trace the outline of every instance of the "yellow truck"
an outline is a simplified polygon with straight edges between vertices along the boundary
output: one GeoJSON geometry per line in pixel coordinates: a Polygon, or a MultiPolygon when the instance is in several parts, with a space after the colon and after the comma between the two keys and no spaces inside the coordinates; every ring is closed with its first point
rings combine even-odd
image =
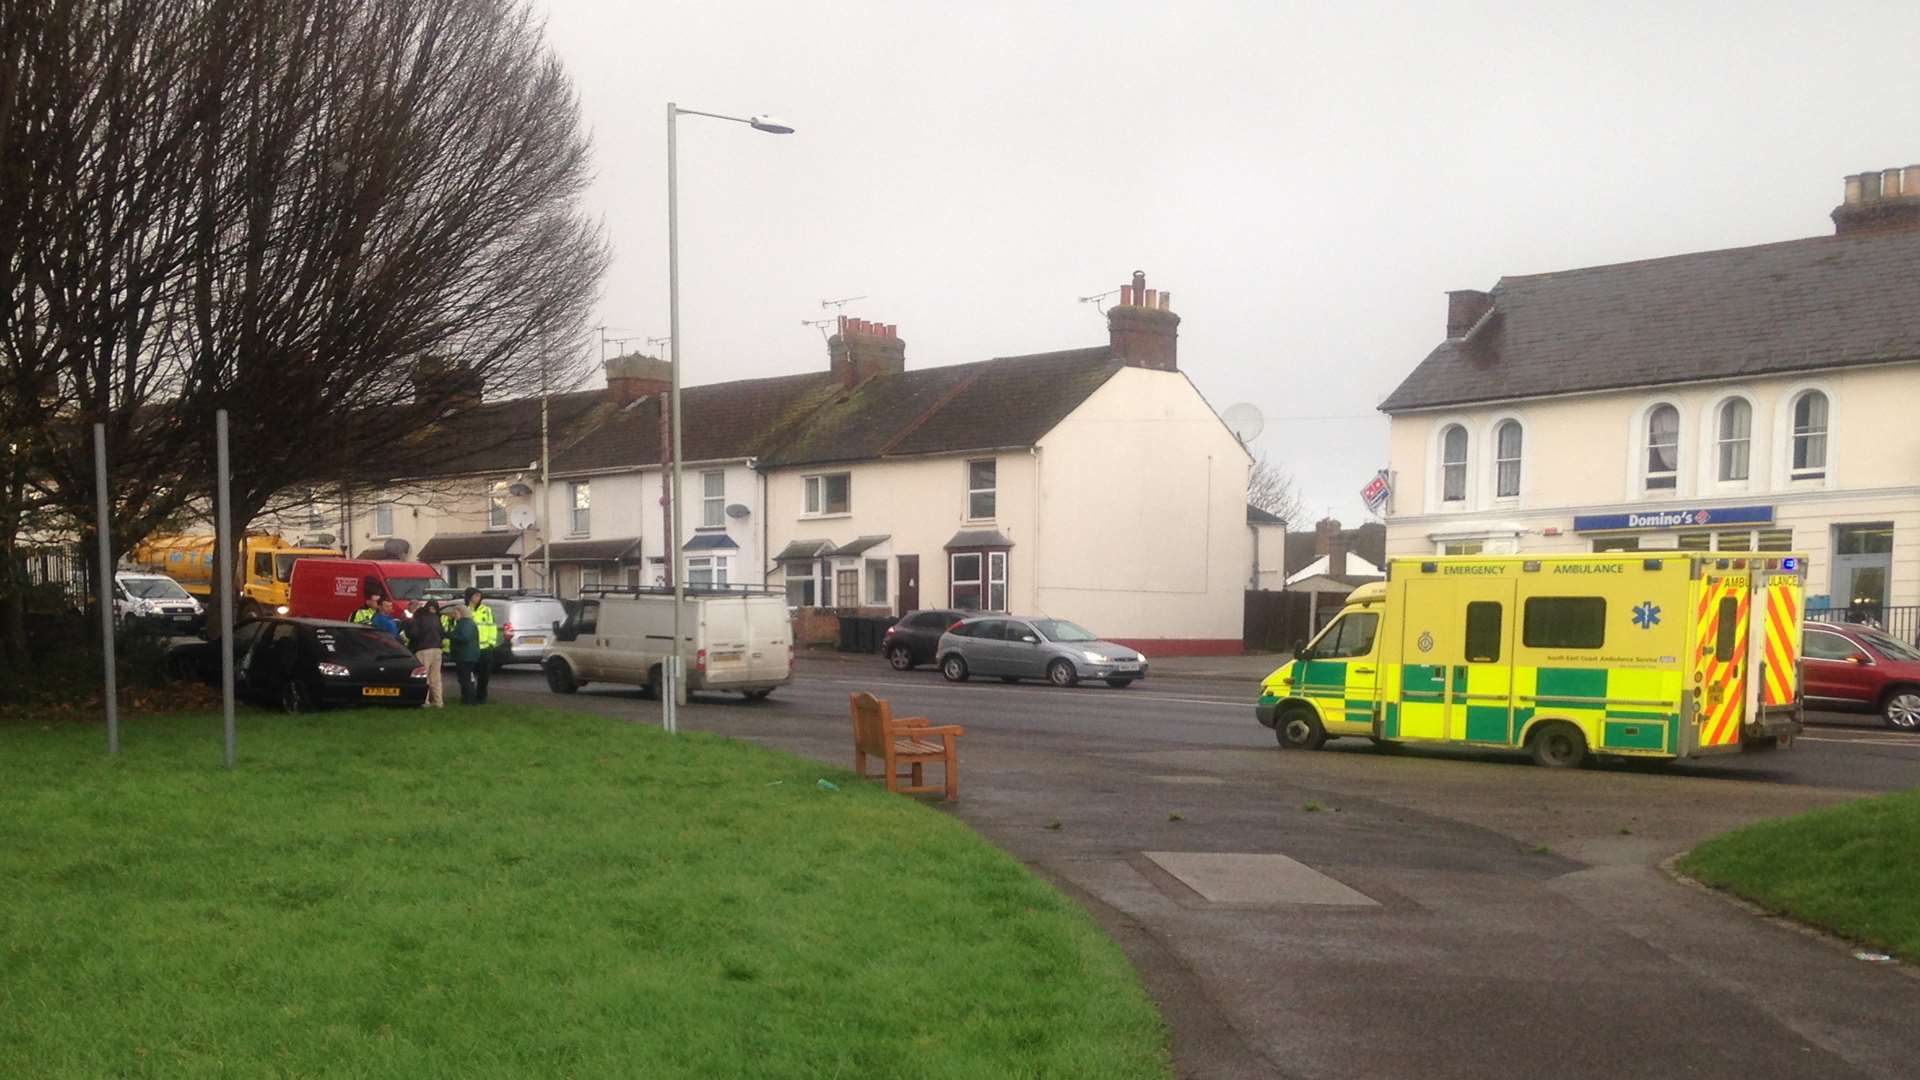
{"type": "MultiPolygon", "coordinates": [[[[233,571],[240,587],[236,619],[283,609],[288,603],[290,578],[294,562],[301,558],[340,558],[340,552],[335,548],[295,545],[274,532],[251,532],[245,536],[233,571]]],[[[133,568],[170,575],[197,598],[210,603],[215,575],[215,538],[210,535],[153,536],[134,548],[125,561],[133,568]]]]}
{"type": "Polygon", "coordinates": [[[1255,716],[1285,748],[1316,749],[1331,737],[1364,736],[1384,746],[1404,743],[1525,749],[1541,766],[1575,767],[1592,754],[1669,760],[1784,746],[1800,731],[1803,712],[1799,673],[1804,605],[1805,556],[1769,553],[1636,552],[1561,556],[1464,556],[1391,559],[1386,580],[1357,588],[1340,614],[1264,683],[1255,716]]]}

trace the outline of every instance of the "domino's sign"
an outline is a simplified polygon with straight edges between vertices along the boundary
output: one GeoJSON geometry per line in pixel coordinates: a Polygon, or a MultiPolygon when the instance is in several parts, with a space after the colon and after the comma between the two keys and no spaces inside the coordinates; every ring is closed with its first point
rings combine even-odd
{"type": "Polygon", "coordinates": [[[1774,506],[1747,506],[1742,507],[1688,508],[1666,508],[1617,514],[1583,515],[1574,517],[1573,530],[1579,532],[1612,531],[1635,529],[1665,530],[1740,525],[1768,525],[1774,522],[1774,506]]]}

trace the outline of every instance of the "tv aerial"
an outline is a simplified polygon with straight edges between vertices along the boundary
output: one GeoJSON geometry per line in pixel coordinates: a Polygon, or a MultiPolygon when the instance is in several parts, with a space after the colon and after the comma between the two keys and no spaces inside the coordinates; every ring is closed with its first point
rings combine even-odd
{"type": "Polygon", "coordinates": [[[1265,419],[1260,409],[1253,404],[1242,402],[1230,406],[1220,415],[1223,421],[1231,432],[1243,447],[1250,445],[1264,431],[1265,419]]]}
{"type": "Polygon", "coordinates": [[[1078,297],[1076,302],[1083,303],[1094,303],[1097,311],[1104,315],[1104,300],[1120,292],[1119,287],[1101,293],[1078,297]]]}

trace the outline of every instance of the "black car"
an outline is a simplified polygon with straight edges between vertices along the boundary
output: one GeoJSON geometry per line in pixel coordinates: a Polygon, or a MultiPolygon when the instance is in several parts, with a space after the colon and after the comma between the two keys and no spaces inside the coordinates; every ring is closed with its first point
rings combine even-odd
{"type": "Polygon", "coordinates": [[[235,694],[294,713],[332,705],[349,706],[376,705],[421,706],[427,694],[427,669],[396,637],[370,626],[323,619],[270,617],[243,622],[234,629],[235,694]]]}
{"type": "Polygon", "coordinates": [[[943,608],[908,613],[886,631],[881,648],[882,653],[895,670],[909,670],[918,664],[934,662],[940,638],[947,629],[968,616],[961,612],[943,608]]]}

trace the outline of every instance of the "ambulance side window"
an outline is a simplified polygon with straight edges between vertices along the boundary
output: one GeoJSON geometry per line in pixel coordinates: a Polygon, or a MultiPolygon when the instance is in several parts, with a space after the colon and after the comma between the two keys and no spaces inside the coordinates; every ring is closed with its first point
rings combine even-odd
{"type": "Polygon", "coordinates": [[[1466,660],[1471,663],[1493,663],[1499,661],[1502,623],[1502,604],[1493,601],[1469,602],[1466,611],[1465,646],[1466,660]]]}
{"type": "Polygon", "coordinates": [[[1527,648],[1556,648],[1599,649],[1604,643],[1606,620],[1606,600],[1600,597],[1528,597],[1524,605],[1522,639],[1527,648]]]}
{"type": "Polygon", "coordinates": [[[1734,598],[1728,597],[1721,600],[1719,604],[1717,637],[1715,647],[1715,659],[1720,662],[1726,662],[1732,659],[1737,631],[1738,605],[1734,598]]]}
{"type": "Polygon", "coordinates": [[[1371,653],[1378,622],[1378,614],[1362,612],[1343,616],[1329,634],[1324,635],[1314,653],[1315,659],[1338,659],[1365,656],[1371,653]]]}

